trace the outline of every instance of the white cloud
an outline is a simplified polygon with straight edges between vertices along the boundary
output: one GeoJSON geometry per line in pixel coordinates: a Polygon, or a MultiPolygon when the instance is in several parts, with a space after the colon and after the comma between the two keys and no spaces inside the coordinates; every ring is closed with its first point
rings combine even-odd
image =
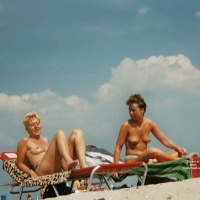
{"type": "Polygon", "coordinates": [[[64,100],[66,101],[66,102],[69,106],[76,105],[80,104],[82,101],[85,101],[77,96],[73,95],[71,96],[70,96],[64,100]]]}
{"type": "Polygon", "coordinates": [[[0,94],[0,108],[1,110],[12,111],[14,110],[18,112],[25,111],[39,110],[40,112],[44,113],[56,110],[73,107],[73,108],[77,108],[81,107],[82,108],[89,109],[90,107],[87,101],[75,95],[70,96],[66,98],[61,97],[55,93],[48,89],[49,90],[41,91],[40,93],[26,94],[25,94],[21,96],[9,96],[3,93],[0,94]]]}
{"type": "MultiPolygon", "coordinates": [[[[109,82],[102,84],[94,95],[100,105],[109,105],[109,103],[116,102],[117,99],[121,99],[121,97],[129,95],[135,92],[143,93],[146,91],[157,92],[172,91],[184,94],[184,93],[191,94],[200,94],[200,71],[192,65],[190,60],[185,55],[178,55],[176,56],[170,56],[166,57],[162,56],[153,56],[147,59],[143,59],[136,61],[129,58],[124,59],[117,67],[111,69],[112,74],[109,82]]],[[[34,110],[40,113],[62,113],[59,115],[67,117],[74,116],[78,113],[85,113],[89,116],[93,116],[95,107],[98,107],[75,95],[64,98],[48,89],[39,93],[29,94],[25,94],[21,96],[9,96],[3,93],[0,94],[0,110],[8,112],[22,113],[29,112],[34,110]]]]}
{"type": "Polygon", "coordinates": [[[57,109],[61,106],[58,105],[59,100],[60,102],[60,97],[54,93],[49,90],[45,90],[37,94],[38,93],[30,94],[25,94],[21,96],[16,95],[14,96],[9,96],[3,93],[0,93],[0,110],[4,110],[11,112],[20,112],[31,111],[36,109],[42,111],[40,112],[44,113],[47,111],[57,109]]]}
{"type": "Polygon", "coordinates": [[[113,88],[112,84],[108,83],[106,84],[101,85],[97,93],[94,95],[97,99],[105,101],[108,100],[110,100],[110,96],[111,97],[109,93],[113,88]]]}
{"type": "Polygon", "coordinates": [[[138,14],[144,16],[150,9],[147,7],[142,8],[138,9],[138,14]]]}
{"type": "MultiPolygon", "coordinates": [[[[186,134],[187,130],[186,123],[193,123],[192,130],[194,139],[198,133],[198,125],[194,124],[194,120],[198,120],[199,114],[194,111],[199,101],[200,86],[200,71],[194,67],[186,56],[181,55],[171,56],[166,57],[162,56],[153,56],[147,59],[143,59],[135,61],[129,58],[124,59],[117,67],[111,69],[111,77],[109,83],[102,83],[95,95],[97,102],[95,105],[76,95],[66,97],[62,97],[50,90],[41,91],[40,93],[29,94],[25,94],[21,96],[9,96],[3,93],[0,94],[0,128],[3,133],[17,133],[14,137],[17,142],[25,133],[22,123],[22,119],[27,112],[36,111],[41,117],[44,134],[50,138],[59,129],[64,130],[67,134],[75,128],[81,128],[85,132],[87,144],[93,144],[108,149],[113,150],[119,127],[122,122],[129,117],[128,111],[124,109],[126,100],[131,94],[139,92],[146,100],[149,107],[147,114],[155,117],[158,124],[165,124],[169,137],[176,133],[186,134]],[[109,135],[108,140],[105,141],[105,137],[109,135]],[[174,113],[170,116],[168,116],[169,113],[174,113]],[[192,118],[195,112],[195,119],[192,118]],[[172,115],[176,115],[177,119],[172,115]],[[165,117],[163,123],[163,116],[165,117]],[[173,129],[176,127],[177,131],[173,129]],[[192,121],[189,121],[191,117],[192,121]]],[[[0,134],[0,137],[6,137],[6,134],[0,134]]],[[[178,136],[175,142],[179,141],[180,137],[178,136]]],[[[5,145],[0,148],[6,148],[5,145]]],[[[192,149],[192,144],[189,148],[192,149]]]]}
{"type": "Polygon", "coordinates": [[[200,11],[197,11],[195,14],[196,17],[200,17],[200,11]]]}
{"type": "Polygon", "coordinates": [[[3,93],[1,93],[0,96],[0,110],[3,110],[15,112],[25,110],[30,108],[30,103],[23,101],[23,99],[19,96],[17,95],[13,96],[9,96],[3,93]]]}
{"type": "Polygon", "coordinates": [[[149,58],[136,61],[128,58],[124,59],[117,67],[112,69],[112,76],[109,83],[104,84],[100,86],[95,96],[99,101],[113,101],[119,94],[124,95],[128,90],[133,91],[141,91],[139,92],[150,90],[163,91],[161,90],[169,89],[173,91],[177,90],[184,93],[186,92],[192,94],[192,93],[196,94],[200,92],[200,87],[199,89],[200,81],[200,71],[193,66],[188,58],[183,55],[179,55],[175,56],[167,56],[169,57],[159,56],[160,57],[153,56],[149,58]]]}
{"type": "Polygon", "coordinates": [[[79,127],[84,127],[86,123],[87,124],[91,124],[89,122],[91,119],[91,115],[92,117],[94,107],[85,100],[75,95],[71,95],[73,96],[69,96],[66,98],[62,98],[62,101],[63,103],[59,111],[63,117],[62,116],[61,122],[64,118],[64,122],[66,119],[69,127],[69,124],[75,128],[79,127]]]}
{"type": "Polygon", "coordinates": [[[65,126],[76,128],[75,123],[76,120],[76,124],[79,128],[83,122],[82,119],[87,120],[88,116],[90,116],[92,112],[92,106],[85,100],[77,96],[70,96],[66,98],[63,98],[57,94],[48,89],[39,93],[27,94],[20,96],[9,96],[5,94],[0,94],[0,111],[2,111],[0,114],[0,120],[6,123],[9,121],[11,121],[13,125],[17,125],[17,126],[21,127],[22,123],[21,122],[25,114],[30,112],[35,111],[42,117],[45,116],[43,123],[47,124],[49,123],[55,123],[58,130],[61,127],[67,128],[65,126]],[[13,118],[13,114],[17,115],[17,118],[13,118]]]}

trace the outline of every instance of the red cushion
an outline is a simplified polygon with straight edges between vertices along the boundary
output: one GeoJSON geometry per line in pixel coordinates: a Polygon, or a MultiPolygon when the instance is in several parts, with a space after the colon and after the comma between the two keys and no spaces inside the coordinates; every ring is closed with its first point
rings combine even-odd
{"type": "Polygon", "coordinates": [[[0,159],[4,161],[7,160],[16,160],[17,158],[17,152],[1,152],[0,155],[0,159]]]}
{"type": "Polygon", "coordinates": [[[192,178],[195,178],[200,177],[200,157],[194,157],[193,156],[192,161],[190,168],[191,167],[192,178]]]}

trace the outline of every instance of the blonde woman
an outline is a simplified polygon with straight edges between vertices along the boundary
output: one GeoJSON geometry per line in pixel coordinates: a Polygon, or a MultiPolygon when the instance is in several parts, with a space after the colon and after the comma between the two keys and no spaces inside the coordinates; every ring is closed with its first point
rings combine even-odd
{"type": "Polygon", "coordinates": [[[28,136],[23,137],[18,144],[17,151],[17,160],[18,168],[27,173],[31,175],[31,177],[35,177],[43,175],[52,174],[58,172],[62,170],[66,171],[75,168],[78,164],[78,159],[79,161],[80,168],[87,167],[86,162],[86,155],[85,157],[86,150],[86,146],[84,137],[83,132],[79,129],[73,130],[67,141],[65,133],[61,130],[57,131],[50,144],[47,137],[41,137],[42,127],[41,129],[40,119],[39,115],[35,112],[31,113],[27,114],[24,118],[23,122],[26,130],[28,132],[28,136]],[[26,158],[34,167],[36,171],[34,171],[27,167],[24,163],[26,158]]]}

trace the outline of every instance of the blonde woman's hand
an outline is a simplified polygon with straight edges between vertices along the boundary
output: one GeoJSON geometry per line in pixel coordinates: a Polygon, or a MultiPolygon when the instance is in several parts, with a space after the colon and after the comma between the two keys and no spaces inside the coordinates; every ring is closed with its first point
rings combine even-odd
{"type": "Polygon", "coordinates": [[[30,174],[32,178],[34,178],[38,177],[38,176],[32,169],[30,174]]]}

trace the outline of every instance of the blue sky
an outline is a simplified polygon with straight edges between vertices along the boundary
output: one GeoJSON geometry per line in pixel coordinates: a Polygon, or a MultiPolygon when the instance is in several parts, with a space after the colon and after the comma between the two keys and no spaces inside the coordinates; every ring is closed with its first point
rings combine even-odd
{"type": "MultiPolygon", "coordinates": [[[[128,109],[125,103],[130,94],[141,93],[148,106],[146,116],[156,121],[162,131],[177,144],[187,148],[189,152],[198,151],[199,144],[200,114],[199,110],[200,90],[200,4],[199,0],[187,1],[179,0],[162,1],[106,0],[87,0],[81,1],[59,0],[27,1],[23,0],[15,1],[0,0],[0,135],[0,151],[15,150],[19,139],[27,134],[22,124],[22,120],[25,114],[34,110],[40,114],[43,131],[42,134],[51,138],[58,129],[63,129],[68,135],[75,128],[80,128],[84,131],[87,144],[92,144],[113,152],[119,129],[122,123],[129,118],[128,109]]],[[[153,138],[150,146],[155,146],[168,151],[153,138]]],[[[4,172],[0,172],[4,177],[4,183],[9,179],[4,172]]]]}

